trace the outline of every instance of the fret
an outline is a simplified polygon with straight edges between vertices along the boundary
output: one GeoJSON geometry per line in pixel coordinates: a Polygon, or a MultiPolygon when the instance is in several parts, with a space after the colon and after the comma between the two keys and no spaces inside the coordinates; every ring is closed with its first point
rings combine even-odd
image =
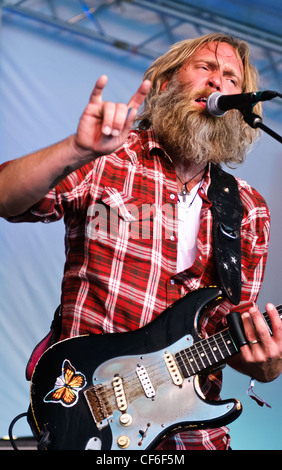
{"type": "Polygon", "coordinates": [[[237,353],[238,352],[236,347],[231,338],[229,331],[226,331],[226,332],[225,336],[229,336],[225,339],[225,344],[230,356],[231,356],[237,353]]]}
{"type": "Polygon", "coordinates": [[[194,370],[195,368],[198,373],[201,369],[201,367],[199,367],[199,361],[197,359],[197,351],[195,349],[195,345],[194,345],[190,347],[190,355],[189,359],[190,363],[194,370]]]}
{"type": "Polygon", "coordinates": [[[214,343],[214,337],[212,337],[208,339],[207,338],[206,343],[209,348],[210,354],[211,352],[210,357],[214,358],[213,359],[213,364],[216,364],[218,361],[217,351],[217,347],[215,347],[213,343],[214,343]]]}
{"type": "Polygon", "coordinates": [[[181,372],[184,377],[188,377],[197,373],[203,370],[217,362],[213,353],[211,359],[208,354],[205,350],[205,345],[208,344],[208,340],[203,340],[190,347],[175,354],[175,359],[181,372]],[[204,357],[205,358],[207,362],[204,361],[204,357]]]}
{"type": "Polygon", "coordinates": [[[200,370],[201,370],[205,369],[209,364],[210,366],[210,361],[208,357],[204,351],[202,346],[201,341],[194,344],[193,347],[195,350],[194,356],[195,356],[199,359],[197,360],[200,370]],[[206,358],[208,360],[206,361],[205,360],[206,358]],[[208,362],[208,364],[206,363],[207,362],[208,362]]]}
{"type": "Polygon", "coordinates": [[[193,373],[194,374],[200,370],[196,370],[195,366],[196,367],[197,365],[194,360],[193,356],[191,352],[191,348],[189,348],[187,349],[182,351],[183,358],[186,359],[186,366],[188,363],[191,368],[193,373]]]}
{"type": "MultiPolygon", "coordinates": [[[[217,364],[225,361],[229,357],[235,355],[238,351],[232,339],[229,329],[226,329],[208,338],[200,340],[189,347],[180,351],[175,354],[175,359],[182,375],[186,378],[196,374],[217,364]]],[[[266,312],[263,315],[271,333],[272,333],[270,320],[266,312]]],[[[276,307],[282,321],[282,304],[281,306],[276,307]]]]}
{"type": "Polygon", "coordinates": [[[179,352],[175,354],[175,359],[180,370],[184,378],[190,377],[191,376],[195,374],[195,372],[193,368],[189,362],[185,359],[186,353],[185,355],[185,350],[181,351],[179,351],[179,352]]]}
{"type": "Polygon", "coordinates": [[[222,352],[221,354],[220,348],[219,348],[216,340],[216,336],[214,336],[210,338],[210,346],[214,355],[216,363],[220,361],[223,357],[222,352]]]}
{"type": "Polygon", "coordinates": [[[222,351],[221,350],[220,346],[219,339],[218,335],[215,335],[212,340],[211,343],[213,351],[216,356],[217,363],[218,362],[220,362],[223,358],[224,360],[224,355],[222,351]]]}
{"type": "Polygon", "coordinates": [[[198,369],[197,372],[201,371],[207,367],[207,365],[205,363],[204,359],[206,356],[205,351],[204,353],[203,348],[201,352],[200,349],[201,342],[199,342],[194,344],[190,347],[190,351],[191,355],[190,360],[191,365],[194,364],[197,368],[198,369]]]}
{"type": "Polygon", "coordinates": [[[209,338],[201,340],[188,348],[180,351],[175,354],[175,359],[181,372],[184,377],[188,377],[204,370],[222,361],[228,357],[236,353],[237,351],[232,341],[227,329],[209,338]]]}
{"type": "Polygon", "coordinates": [[[209,357],[208,353],[205,350],[205,348],[206,340],[203,340],[196,343],[195,342],[195,347],[197,347],[198,353],[201,359],[201,361],[204,367],[204,369],[209,367],[209,366],[213,365],[213,363],[209,357]]]}
{"type": "Polygon", "coordinates": [[[218,344],[219,344],[222,357],[224,359],[233,355],[237,352],[237,350],[231,338],[230,334],[228,330],[224,330],[223,332],[218,333],[218,344]]]}
{"type": "Polygon", "coordinates": [[[181,373],[184,378],[189,377],[191,374],[187,370],[186,366],[181,357],[179,352],[175,354],[175,360],[179,369],[181,373]]]}

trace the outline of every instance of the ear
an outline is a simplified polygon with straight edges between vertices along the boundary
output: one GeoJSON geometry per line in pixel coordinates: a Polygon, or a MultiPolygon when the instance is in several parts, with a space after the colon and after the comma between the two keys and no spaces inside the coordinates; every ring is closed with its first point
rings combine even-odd
{"type": "Polygon", "coordinates": [[[160,90],[161,88],[161,91],[164,91],[166,88],[168,83],[168,79],[166,80],[162,83],[160,90]]]}

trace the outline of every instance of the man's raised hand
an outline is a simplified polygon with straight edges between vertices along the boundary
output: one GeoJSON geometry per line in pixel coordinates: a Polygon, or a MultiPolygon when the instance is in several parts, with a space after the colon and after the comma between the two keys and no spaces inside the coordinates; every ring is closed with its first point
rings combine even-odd
{"type": "Polygon", "coordinates": [[[127,105],[123,103],[116,103],[108,101],[103,101],[102,94],[108,80],[107,75],[102,75],[97,81],[92,92],[89,102],[81,117],[75,138],[75,145],[84,152],[85,150],[90,155],[92,152],[94,158],[112,153],[114,151],[125,142],[138,110],[144,101],[150,89],[150,81],[146,80],[142,83],[134,95],[132,96],[127,105]]]}

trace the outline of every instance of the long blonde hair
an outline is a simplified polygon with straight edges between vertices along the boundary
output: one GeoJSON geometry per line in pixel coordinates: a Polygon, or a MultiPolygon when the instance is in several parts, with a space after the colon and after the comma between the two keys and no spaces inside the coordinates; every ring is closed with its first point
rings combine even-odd
{"type": "MultiPolygon", "coordinates": [[[[150,101],[152,97],[160,93],[162,85],[165,81],[169,81],[171,78],[182,66],[199,48],[212,43],[226,43],[230,45],[241,60],[243,65],[243,77],[242,92],[246,93],[258,90],[258,73],[256,68],[250,63],[250,49],[246,42],[224,33],[213,33],[196,38],[184,40],[176,43],[164,54],[154,61],[152,65],[147,70],[144,75],[144,79],[149,79],[151,82],[151,90],[145,101],[143,110],[137,118],[139,122],[139,128],[148,128],[150,124],[150,120],[151,110],[150,101]]],[[[261,113],[262,109],[260,103],[255,108],[255,112],[261,113]]],[[[253,135],[252,142],[257,134],[257,130],[251,130],[253,135]]]]}

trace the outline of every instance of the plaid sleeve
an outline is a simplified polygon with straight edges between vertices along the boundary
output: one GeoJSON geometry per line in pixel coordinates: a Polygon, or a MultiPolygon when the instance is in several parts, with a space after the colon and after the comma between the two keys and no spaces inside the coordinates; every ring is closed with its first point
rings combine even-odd
{"type": "MultiPolygon", "coordinates": [[[[40,200],[24,213],[17,216],[7,218],[8,221],[16,223],[23,222],[39,222],[48,223],[60,220],[64,215],[68,211],[76,212],[77,210],[82,209],[83,205],[87,204],[87,199],[89,192],[89,181],[92,177],[93,166],[89,164],[70,174],[53,189],[40,200]]],[[[0,171],[7,165],[5,164],[0,166],[0,171]]]]}
{"type": "Polygon", "coordinates": [[[243,190],[241,195],[244,206],[247,210],[243,219],[241,236],[242,240],[242,301],[250,300],[251,301],[256,301],[263,281],[268,252],[270,229],[270,217],[268,208],[263,198],[252,188],[251,192],[243,190]]]}

